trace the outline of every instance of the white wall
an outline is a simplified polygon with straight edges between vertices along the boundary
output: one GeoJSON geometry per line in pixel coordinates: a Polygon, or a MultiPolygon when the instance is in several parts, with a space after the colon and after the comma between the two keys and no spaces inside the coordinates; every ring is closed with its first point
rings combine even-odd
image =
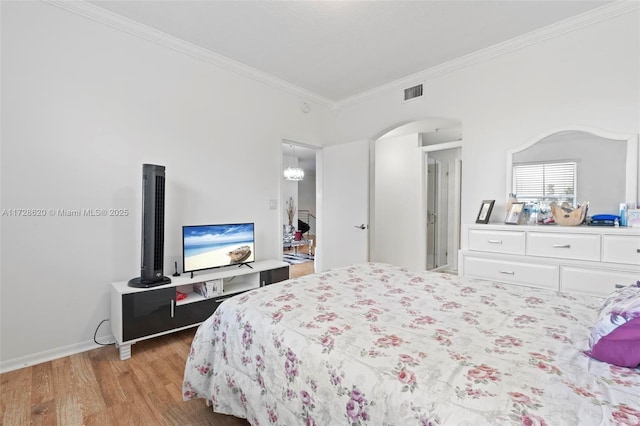
{"type": "MultiPolygon", "coordinates": [[[[179,228],[184,224],[253,220],[256,224],[258,259],[277,257],[281,252],[280,210],[268,210],[269,199],[279,199],[282,139],[301,140],[313,145],[373,139],[399,124],[430,117],[448,117],[461,121],[463,129],[463,168],[462,223],[473,223],[482,199],[496,199],[495,212],[503,211],[505,202],[506,151],[551,128],[577,123],[620,133],[638,133],[640,112],[638,13],[624,14],[425,81],[425,99],[401,103],[402,86],[341,108],[336,113],[316,104],[308,115],[300,112],[298,97],[42,2],[0,2],[2,47],[2,116],[1,201],[3,209],[38,208],[122,208],[131,211],[128,217],[2,217],[0,305],[0,368],[92,347],[93,332],[100,321],[109,315],[108,283],[138,275],[140,251],[140,165],[145,162],[167,165],[166,258],[167,270],[180,255],[179,228]]],[[[97,337],[108,338],[109,332],[103,327],[97,337]]],[[[500,221],[502,216],[494,213],[491,221],[500,221]]]]}
{"type": "Polygon", "coordinates": [[[378,262],[385,262],[417,269],[426,269],[426,251],[425,240],[426,224],[421,223],[420,211],[426,208],[424,196],[424,179],[415,179],[422,176],[426,169],[423,165],[423,153],[419,146],[419,134],[407,135],[380,139],[375,142],[374,209],[375,225],[372,230],[371,261],[378,262]]]}
{"type": "Polygon", "coordinates": [[[573,124],[586,125],[618,133],[639,133],[640,102],[639,65],[640,49],[638,11],[605,20],[457,70],[442,76],[424,81],[424,99],[405,103],[401,102],[402,87],[385,91],[363,100],[346,105],[338,111],[338,143],[366,138],[374,139],[385,130],[407,122],[435,116],[457,119],[462,123],[463,134],[462,223],[473,223],[482,199],[496,199],[491,222],[501,222],[506,200],[506,151],[521,145],[534,136],[552,128],[573,124]]]}
{"type": "Polygon", "coordinates": [[[303,210],[308,210],[311,215],[316,215],[316,177],[315,172],[311,173],[305,171],[305,175],[304,180],[298,183],[298,193],[300,209],[303,210]]]}
{"type": "MultiPolygon", "coordinates": [[[[306,115],[299,110],[301,98],[43,2],[1,2],[2,70],[2,156],[1,161],[2,209],[128,209],[126,217],[2,217],[1,261],[0,366],[1,370],[94,347],[93,334],[100,321],[109,317],[109,286],[112,281],[127,280],[140,274],[141,164],[147,162],[167,166],[165,255],[165,273],[173,273],[173,260],[181,257],[180,229],[183,224],[253,221],[256,225],[256,252],[258,260],[281,256],[280,210],[269,210],[269,199],[280,199],[282,139],[289,138],[320,146],[334,138],[335,113],[318,104],[306,115]]],[[[102,341],[110,337],[108,322],[97,336],[102,341]]]]}

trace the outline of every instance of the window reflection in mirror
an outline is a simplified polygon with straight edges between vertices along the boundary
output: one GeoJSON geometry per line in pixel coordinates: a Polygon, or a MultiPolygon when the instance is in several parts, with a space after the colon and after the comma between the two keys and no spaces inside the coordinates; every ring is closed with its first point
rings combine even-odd
{"type": "MultiPolygon", "coordinates": [[[[589,201],[589,214],[609,213],[616,214],[620,203],[624,201],[625,195],[627,141],[607,139],[593,134],[581,131],[563,131],[548,136],[526,149],[513,154],[513,169],[514,177],[512,181],[513,191],[521,201],[521,195],[516,188],[517,181],[522,188],[537,184],[532,180],[515,179],[516,167],[535,164],[572,163],[576,164],[575,174],[574,197],[569,203],[574,205],[589,201]]],[[[567,188],[552,187],[552,192],[567,191],[567,188]]]]}
{"type": "Polygon", "coordinates": [[[577,178],[576,174],[577,166],[577,162],[538,162],[532,163],[515,164],[513,167],[513,189],[517,196],[518,200],[531,203],[537,202],[547,204],[553,202],[560,204],[567,203],[575,207],[577,206],[576,191],[576,182],[577,178]]]}

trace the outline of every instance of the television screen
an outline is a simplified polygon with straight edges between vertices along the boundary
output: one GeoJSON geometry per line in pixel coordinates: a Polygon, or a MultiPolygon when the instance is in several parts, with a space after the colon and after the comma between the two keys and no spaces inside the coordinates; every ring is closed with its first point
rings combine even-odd
{"type": "Polygon", "coordinates": [[[240,223],[238,224],[217,224],[193,226],[183,226],[183,272],[190,272],[237,264],[249,263],[255,261],[254,236],[254,223],[240,223]]]}

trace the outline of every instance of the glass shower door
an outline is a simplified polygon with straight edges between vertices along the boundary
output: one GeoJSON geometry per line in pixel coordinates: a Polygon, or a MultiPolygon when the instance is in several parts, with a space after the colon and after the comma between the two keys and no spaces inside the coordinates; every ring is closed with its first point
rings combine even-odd
{"type": "Polygon", "coordinates": [[[449,183],[448,174],[448,164],[431,157],[427,155],[427,195],[427,270],[433,270],[447,265],[448,261],[447,257],[448,227],[448,187],[449,183]]]}

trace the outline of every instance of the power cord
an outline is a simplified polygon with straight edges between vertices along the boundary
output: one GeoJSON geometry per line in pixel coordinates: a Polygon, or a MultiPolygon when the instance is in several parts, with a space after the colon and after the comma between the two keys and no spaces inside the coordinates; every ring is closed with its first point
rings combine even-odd
{"type": "Polygon", "coordinates": [[[104,346],[109,346],[115,344],[115,342],[109,343],[102,343],[97,341],[97,333],[99,329],[103,323],[109,321],[109,319],[103,319],[98,325],[94,333],[94,342],[99,345],[104,346]]]}

